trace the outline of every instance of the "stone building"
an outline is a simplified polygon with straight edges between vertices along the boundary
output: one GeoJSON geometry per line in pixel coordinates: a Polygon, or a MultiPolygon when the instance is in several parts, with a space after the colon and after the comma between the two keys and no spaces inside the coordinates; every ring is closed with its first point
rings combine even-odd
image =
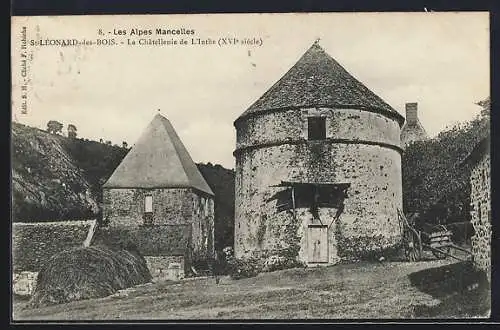
{"type": "Polygon", "coordinates": [[[406,109],[406,120],[401,132],[401,142],[403,146],[406,146],[412,142],[417,141],[424,140],[428,138],[427,134],[425,130],[418,117],[418,103],[414,102],[415,103],[406,103],[405,107],[406,109]]]}
{"type": "Polygon", "coordinates": [[[303,55],[293,67],[234,122],[237,135],[235,155],[236,161],[235,196],[235,256],[239,258],[283,254],[311,265],[332,264],[345,260],[375,257],[395,247],[401,240],[401,229],[398,219],[398,209],[402,209],[402,186],[400,132],[405,118],[356,79],[322,49],[316,41],[303,55]]]}
{"type": "Polygon", "coordinates": [[[103,218],[109,234],[120,236],[130,235],[147,262],[153,277],[183,277],[186,271],[190,270],[193,262],[208,260],[214,256],[214,194],[201,174],[169,121],[161,115],[157,114],[138,140],[103,186],[103,218]]]}
{"type": "Polygon", "coordinates": [[[487,137],[480,141],[466,159],[464,163],[471,167],[470,181],[471,185],[471,220],[475,233],[471,240],[473,259],[477,268],[484,270],[489,280],[491,280],[491,199],[490,160],[490,139],[487,137]]]}

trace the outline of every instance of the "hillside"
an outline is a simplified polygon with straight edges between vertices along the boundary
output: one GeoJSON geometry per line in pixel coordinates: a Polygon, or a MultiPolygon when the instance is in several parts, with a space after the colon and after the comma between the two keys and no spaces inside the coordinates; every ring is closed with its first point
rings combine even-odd
{"type": "Polygon", "coordinates": [[[39,221],[49,221],[88,218],[96,216],[99,211],[99,200],[95,193],[91,192],[97,188],[92,187],[84,169],[78,166],[76,162],[66,148],[69,142],[67,138],[45,132],[35,128],[13,123],[12,128],[12,209],[14,221],[28,222],[39,221]]]}
{"type": "MultiPolygon", "coordinates": [[[[100,205],[102,201],[102,192],[101,187],[124,157],[129,149],[80,138],[69,138],[17,123],[12,123],[12,208],[13,222],[62,221],[100,217],[100,205]]],[[[232,222],[234,210],[234,172],[221,166],[209,164],[197,164],[200,171],[215,194],[215,202],[216,230],[222,232],[217,243],[219,248],[232,244],[232,222]]]]}

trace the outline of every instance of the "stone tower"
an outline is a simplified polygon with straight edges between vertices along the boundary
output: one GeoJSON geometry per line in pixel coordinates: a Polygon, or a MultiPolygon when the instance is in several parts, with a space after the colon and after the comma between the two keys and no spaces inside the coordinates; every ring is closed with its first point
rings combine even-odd
{"type": "Polygon", "coordinates": [[[351,75],[315,42],[290,70],[240,116],[234,123],[237,135],[235,155],[236,160],[235,207],[235,257],[242,258],[253,256],[284,255],[312,265],[333,264],[341,260],[353,260],[377,255],[395,246],[401,240],[401,231],[398,219],[398,209],[402,209],[402,192],[400,130],[405,118],[351,75]]]}
{"type": "Polygon", "coordinates": [[[427,139],[427,134],[423,126],[420,122],[418,116],[418,103],[415,102],[411,103],[406,103],[405,107],[406,109],[406,120],[401,132],[401,142],[403,146],[406,146],[412,142],[417,141],[423,140],[427,139]]]}

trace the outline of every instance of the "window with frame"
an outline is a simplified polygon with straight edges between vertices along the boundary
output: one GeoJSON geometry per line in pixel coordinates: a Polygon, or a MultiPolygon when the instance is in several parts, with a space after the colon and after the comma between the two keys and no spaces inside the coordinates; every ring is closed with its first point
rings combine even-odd
{"type": "Polygon", "coordinates": [[[210,212],[210,199],[207,198],[205,201],[205,207],[204,205],[205,214],[203,215],[208,216],[210,212]]]}
{"type": "Polygon", "coordinates": [[[205,211],[205,199],[204,197],[200,197],[200,201],[199,210],[198,214],[201,215],[203,215],[205,211]]]}
{"type": "Polygon", "coordinates": [[[308,117],[308,140],[321,140],[326,139],[326,118],[324,117],[308,117]]]}
{"type": "Polygon", "coordinates": [[[153,213],[153,200],[152,195],[146,195],[145,198],[145,203],[144,212],[147,213],[153,213]]]}
{"type": "Polygon", "coordinates": [[[143,214],[144,225],[152,225],[153,223],[153,200],[152,195],[146,195],[144,201],[144,216],[143,214]]]}

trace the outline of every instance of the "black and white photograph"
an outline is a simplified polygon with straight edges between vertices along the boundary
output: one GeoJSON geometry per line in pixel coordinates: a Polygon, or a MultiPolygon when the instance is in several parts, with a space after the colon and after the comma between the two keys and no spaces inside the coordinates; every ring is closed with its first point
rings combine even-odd
{"type": "Polygon", "coordinates": [[[14,16],[11,20],[12,107],[11,112],[11,320],[15,322],[160,321],[279,320],[369,320],[488,319],[491,315],[491,276],[490,83],[490,17],[488,12],[421,12],[396,12],[33,16],[14,16]]]}

